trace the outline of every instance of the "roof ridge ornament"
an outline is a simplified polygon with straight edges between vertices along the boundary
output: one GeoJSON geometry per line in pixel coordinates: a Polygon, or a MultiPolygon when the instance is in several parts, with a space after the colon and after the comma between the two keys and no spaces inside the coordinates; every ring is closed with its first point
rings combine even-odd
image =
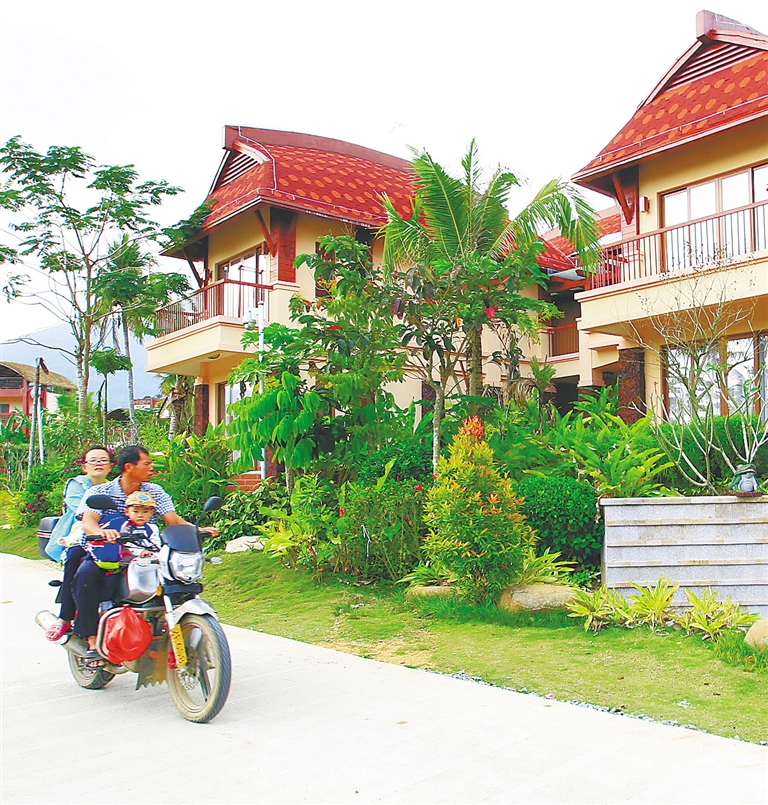
{"type": "Polygon", "coordinates": [[[705,10],[697,12],[696,23],[696,37],[701,42],[726,42],[745,45],[768,51],[768,37],[757,30],[726,16],[705,10]]]}

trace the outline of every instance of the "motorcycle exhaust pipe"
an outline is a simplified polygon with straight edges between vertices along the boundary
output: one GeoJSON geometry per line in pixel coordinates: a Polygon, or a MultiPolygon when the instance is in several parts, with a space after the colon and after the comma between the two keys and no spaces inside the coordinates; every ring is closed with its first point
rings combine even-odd
{"type": "MultiPolygon", "coordinates": [[[[59,625],[60,619],[48,610],[42,610],[35,617],[35,622],[46,632],[51,628],[59,625]]],[[[72,635],[70,631],[55,641],[51,641],[61,645],[63,645],[67,643],[72,635]]]]}

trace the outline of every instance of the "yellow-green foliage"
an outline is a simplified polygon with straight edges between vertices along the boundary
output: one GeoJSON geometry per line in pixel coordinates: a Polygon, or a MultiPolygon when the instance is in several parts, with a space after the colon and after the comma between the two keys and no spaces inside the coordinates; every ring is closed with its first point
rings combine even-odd
{"type": "Polygon", "coordinates": [[[485,443],[482,422],[475,416],[465,422],[451,446],[448,459],[441,458],[438,467],[438,477],[428,496],[425,519],[430,530],[425,542],[425,552],[432,561],[441,564],[456,577],[460,592],[466,597],[477,601],[493,599],[512,581],[521,566],[525,549],[535,543],[535,534],[520,511],[521,501],[513,492],[511,481],[494,466],[492,449],[485,443]]]}

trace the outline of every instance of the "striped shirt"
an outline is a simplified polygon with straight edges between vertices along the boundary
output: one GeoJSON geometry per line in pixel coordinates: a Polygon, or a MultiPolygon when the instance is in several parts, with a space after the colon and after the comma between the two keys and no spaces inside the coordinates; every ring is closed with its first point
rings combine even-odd
{"type": "MultiPolygon", "coordinates": [[[[124,514],[127,495],[123,492],[120,482],[120,475],[112,481],[91,487],[84,496],[78,507],[76,516],[80,521],[84,512],[94,512],[102,517],[117,513],[124,514]],[[109,495],[117,504],[117,510],[110,510],[100,511],[87,506],[87,499],[96,494],[109,495]]],[[[155,511],[149,522],[156,523],[158,517],[162,517],[166,514],[176,511],[171,497],[157,484],[143,482],[140,487],[141,491],[149,493],[155,501],[155,511]]],[[[80,541],[83,546],[86,542],[85,533],[80,541]]]]}

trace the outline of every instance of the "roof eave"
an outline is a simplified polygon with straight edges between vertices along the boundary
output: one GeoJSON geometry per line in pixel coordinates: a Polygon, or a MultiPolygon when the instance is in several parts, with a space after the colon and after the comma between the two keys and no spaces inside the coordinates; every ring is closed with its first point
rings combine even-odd
{"type": "Polygon", "coordinates": [[[603,167],[579,171],[572,175],[572,181],[582,186],[605,193],[606,191],[600,187],[602,183],[595,180],[605,178],[607,183],[610,176],[620,170],[645,161],[659,154],[723,132],[740,125],[768,116],[768,109],[760,110],[752,115],[724,124],[713,130],[705,132],[699,132],[674,142],[653,148],[638,155],[624,158],[603,167]]]}

